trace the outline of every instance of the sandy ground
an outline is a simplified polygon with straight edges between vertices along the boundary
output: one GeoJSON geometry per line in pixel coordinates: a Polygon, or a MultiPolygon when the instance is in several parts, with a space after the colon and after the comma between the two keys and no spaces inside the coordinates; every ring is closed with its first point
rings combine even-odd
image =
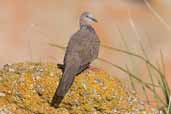
{"type": "MultiPolygon", "coordinates": [[[[51,43],[55,43],[64,46],[66,46],[69,39],[72,34],[79,28],[78,23],[80,13],[85,11],[89,11],[93,13],[100,22],[97,24],[93,25],[97,32],[99,36],[102,43],[115,47],[124,49],[128,49],[142,54],[140,46],[141,41],[148,56],[155,62],[160,58],[160,50],[164,51],[164,55],[166,66],[166,72],[168,76],[171,74],[170,70],[171,66],[171,62],[169,50],[171,48],[170,43],[171,30],[169,27],[169,18],[166,18],[168,13],[162,13],[170,9],[159,10],[159,14],[163,15],[167,21],[167,24],[159,18],[147,4],[140,0],[94,0],[90,1],[72,0],[50,0],[46,1],[38,0],[14,0],[16,1],[8,0],[1,0],[0,3],[0,66],[9,63],[13,63],[23,61],[38,61],[51,62],[62,63],[64,52],[63,50],[52,47],[47,44],[51,43]]],[[[133,62],[132,58],[123,54],[102,48],[101,48],[99,57],[106,59],[110,61],[115,64],[118,64],[122,66],[129,65],[131,69],[145,76],[144,70],[144,66],[141,61],[133,62]]],[[[120,72],[116,69],[112,67],[108,64],[101,62],[97,60],[92,64],[106,70],[109,72],[126,79],[126,75],[120,72]]],[[[154,9],[160,9],[155,1],[155,3],[151,1],[150,3],[154,3],[154,9]]]]}

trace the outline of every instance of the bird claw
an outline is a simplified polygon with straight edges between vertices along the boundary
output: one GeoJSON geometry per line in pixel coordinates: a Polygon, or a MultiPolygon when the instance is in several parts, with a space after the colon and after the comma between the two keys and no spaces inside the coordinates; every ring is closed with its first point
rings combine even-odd
{"type": "Polygon", "coordinates": [[[100,69],[98,68],[93,66],[89,66],[89,69],[93,71],[98,71],[100,69]]]}

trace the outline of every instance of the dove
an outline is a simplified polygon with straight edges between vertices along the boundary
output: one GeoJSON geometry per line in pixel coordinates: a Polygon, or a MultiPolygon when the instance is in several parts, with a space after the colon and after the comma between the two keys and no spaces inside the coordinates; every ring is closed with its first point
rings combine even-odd
{"type": "Polygon", "coordinates": [[[100,42],[99,38],[96,33],[96,32],[92,26],[93,23],[98,21],[94,18],[94,16],[89,12],[85,12],[81,14],[79,24],[80,22],[80,28],[77,32],[72,35],[68,43],[65,54],[64,59],[63,69],[63,73],[57,88],[52,100],[51,105],[54,107],[58,107],[59,105],[62,101],[72,85],[76,76],[83,71],[88,68],[92,61],[94,61],[98,56],[99,52],[100,42]]]}

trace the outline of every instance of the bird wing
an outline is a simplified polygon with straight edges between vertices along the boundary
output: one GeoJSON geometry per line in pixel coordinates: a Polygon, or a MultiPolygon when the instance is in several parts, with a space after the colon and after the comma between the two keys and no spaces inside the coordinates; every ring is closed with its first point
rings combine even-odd
{"type": "Polygon", "coordinates": [[[77,53],[81,61],[80,65],[82,66],[92,62],[93,60],[97,58],[99,50],[100,44],[100,42],[98,37],[95,33],[89,32],[79,31],[75,33],[71,38],[68,44],[65,55],[64,60],[64,64],[67,64],[70,59],[70,55],[73,53],[77,53]]]}
{"type": "Polygon", "coordinates": [[[57,94],[59,95],[57,96],[64,96],[72,84],[74,80],[75,74],[76,76],[78,69],[79,71],[80,64],[80,60],[77,55],[74,54],[70,56],[71,61],[70,62],[66,64],[63,75],[60,82],[58,87],[59,89],[57,94]]]}

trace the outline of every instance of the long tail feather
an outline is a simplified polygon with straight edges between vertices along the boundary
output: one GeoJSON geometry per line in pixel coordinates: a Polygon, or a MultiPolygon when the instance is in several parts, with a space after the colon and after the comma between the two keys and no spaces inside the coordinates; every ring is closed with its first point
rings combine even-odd
{"type": "MultiPolygon", "coordinates": [[[[52,100],[51,105],[52,106],[56,108],[58,108],[59,105],[62,101],[64,97],[63,96],[59,96],[55,95],[54,96],[52,100]]],[[[56,93],[57,93],[57,92],[56,91],[56,93]]]]}

